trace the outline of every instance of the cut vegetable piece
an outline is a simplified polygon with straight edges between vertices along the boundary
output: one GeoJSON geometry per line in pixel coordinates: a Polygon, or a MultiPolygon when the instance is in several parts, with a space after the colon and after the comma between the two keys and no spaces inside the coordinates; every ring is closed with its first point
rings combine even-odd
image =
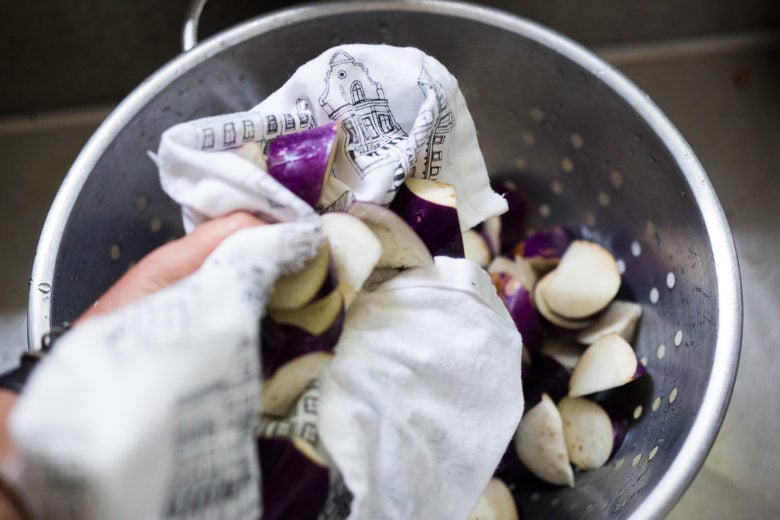
{"type": "Polygon", "coordinates": [[[336,267],[338,282],[338,289],[343,295],[345,308],[348,308],[383,254],[381,242],[365,223],[356,217],[345,213],[328,213],[322,216],[323,231],[330,245],[331,254],[336,267]]]}
{"type": "Polygon", "coordinates": [[[568,394],[569,389],[570,371],[553,358],[543,355],[533,355],[529,366],[525,368],[522,378],[526,410],[531,410],[541,399],[546,393],[555,403],[568,394]]]}
{"type": "Polygon", "coordinates": [[[332,352],[315,351],[296,357],[278,368],[273,375],[262,382],[261,401],[261,412],[268,415],[283,416],[287,414],[295,402],[304,391],[312,380],[317,378],[325,366],[329,363],[333,356],[332,352]]]}
{"type": "Polygon", "coordinates": [[[503,481],[497,478],[492,478],[489,482],[478,503],[469,517],[469,520],[518,520],[518,515],[517,507],[511,492],[503,481]]]}
{"type": "Polygon", "coordinates": [[[340,291],[332,290],[327,296],[320,298],[301,308],[289,310],[275,309],[269,309],[268,314],[269,318],[278,323],[297,327],[313,335],[321,335],[333,326],[333,323],[343,315],[343,297],[340,291]]]}
{"type": "Polygon", "coordinates": [[[328,277],[331,267],[330,249],[326,240],[323,244],[316,255],[308,261],[302,270],[288,275],[280,276],[276,281],[268,305],[272,309],[293,309],[301,307],[313,300],[323,287],[328,277]]]}
{"type": "Polygon", "coordinates": [[[579,330],[587,328],[595,323],[595,319],[570,319],[559,315],[550,309],[544,297],[544,289],[550,281],[554,272],[551,272],[541,278],[534,287],[533,300],[536,309],[547,321],[563,329],[572,330],[579,330]]]}
{"type": "Polygon", "coordinates": [[[504,272],[519,280],[528,290],[532,290],[536,284],[538,278],[532,266],[524,259],[520,257],[511,258],[504,256],[497,256],[492,260],[487,269],[489,274],[504,272]]]}
{"type": "Polygon", "coordinates": [[[574,240],[561,258],[559,265],[545,277],[547,282],[542,290],[543,299],[550,310],[561,317],[572,319],[580,319],[593,315],[607,306],[616,295],[620,286],[621,279],[617,264],[610,252],[597,243],[581,240],[574,240]]]}
{"type": "Polygon", "coordinates": [[[248,160],[265,170],[267,169],[265,157],[262,146],[257,142],[250,142],[243,145],[237,150],[237,154],[243,158],[248,160]]]}
{"type": "Polygon", "coordinates": [[[465,231],[462,237],[463,241],[465,258],[470,260],[484,268],[491,262],[492,256],[490,247],[483,234],[473,229],[465,231]]]}
{"type": "Polygon", "coordinates": [[[520,192],[514,181],[507,179],[491,179],[491,186],[495,192],[503,196],[507,202],[508,206],[508,210],[499,217],[501,222],[500,231],[500,242],[499,249],[500,253],[509,253],[515,245],[523,240],[526,230],[527,204],[525,196],[520,192]]]}
{"type": "Polygon", "coordinates": [[[522,463],[536,476],[546,482],[557,485],[565,485],[574,488],[574,477],[565,442],[561,417],[555,404],[549,396],[545,394],[539,403],[527,412],[521,420],[515,435],[515,447],[522,463]]]}
{"type": "Polygon", "coordinates": [[[433,258],[426,245],[408,223],[391,210],[380,205],[367,202],[355,202],[350,206],[348,213],[358,218],[366,224],[381,242],[383,253],[377,264],[377,268],[403,268],[433,265],[433,258]]]}
{"type": "Polygon", "coordinates": [[[572,373],[569,388],[569,397],[578,397],[624,385],[646,373],[646,368],[639,361],[632,347],[623,338],[616,334],[611,334],[602,338],[591,345],[585,350],[579,362],[572,373]]]}
{"type": "Polygon", "coordinates": [[[546,271],[555,267],[570,245],[575,240],[576,236],[572,231],[560,226],[547,228],[533,234],[524,240],[514,251],[527,260],[537,269],[542,271],[546,271]]]}
{"type": "Polygon", "coordinates": [[[522,338],[524,346],[531,352],[538,352],[541,346],[542,334],[542,323],[532,302],[532,298],[528,289],[518,280],[505,272],[491,274],[491,278],[500,298],[504,303],[522,338]]]}
{"type": "MultiPolygon", "coordinates": [[[[294,325],[276,322],[269,315],[262,320],[261,333],[261,344],[262,372],[264,378],[271,377],[275,371],[295,358],[315,351],[332,352],[342,332],[344,320],[343,304],[327,327],[319,333],[314,333],[294,325]]],[[[340,293],[333,291],[337,296],[340,302],[340,293]]],[[[316,324],[319,328],[321,324],[316,324]]]]}
{"type": "Polygon", "coordinates": [[[588,345],[609,334],[614,333],[619,335],[628,342],[631,342],[635,333],[638,322],[642,314],[642,306],[636,303],[622,300],[614,300],[592,326],[578,333],[576,337],[579,342],[588,345]]]}
{"type": "Polygon", "coordinates": [[[305,441],[297,437],[285,438],[274,438],[258,437],[257,444],[261,475],[263,506],[262,520],[277,520],[293,518],[304,520],[316,520],[322,511],[327,499],[329,490],[329,471],[326,461],[305,441]]]}
{"type": "Polygon", "coordinates": [[[586,471],[596,469],[604,465],[612,454],[615,435],[612,422],[606,411],[598,404],[583,397],[565,397],[559,402],[558,407],[563,423],[563,429],[570,461],[578,469],[586,471]]]}
{"type": "Polygon", "coordinates": [[[571,372],[578,362],[583,352],[584,348],[570,337],[566,336],[551,336],[544,339],[541,349],[541,354],[547,356],[551,357],[557,361],[568,370],[571,372]]]}
{"type": "Polygon", "coordinates": [[[456,196],[454,186],[431,180],[408,177],[398,191],[390,206],[393,211],[409,224],[425,244],[432,256],[447,256],[459,258],[464,258],[464,249],[462,235],[456,207],[456,196]]]}
{"type": "Polygon", "coordinates": [[[317,204],[331,169],[335,153],[339,129],[338,121],[318,127],[279,136],[270,143],[266,160],[268,173],[283,185],[303,200],[313,207],[317,204]]]}

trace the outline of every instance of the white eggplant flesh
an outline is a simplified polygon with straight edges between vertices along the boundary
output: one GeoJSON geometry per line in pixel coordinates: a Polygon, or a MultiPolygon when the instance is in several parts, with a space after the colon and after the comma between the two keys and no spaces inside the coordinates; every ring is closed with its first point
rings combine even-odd
{"type": "Polygon", "coordinates": [[[533,296],[533,302],[538,312],[548,321],[554,325],[567,330],[581,330],[592,326],[596,320],[587,318],[581,319],[572,319],[564,317],[554,312],[549,306],[545,298],[545,289],[552,279],[553,272],[551,272],[541,278],[534,287],[533,296]]]}
{"type": "Polygon", "coordinates": [[[518,520],[519,516],[516,504],[511,492],[502,480],[494,477],[490,480],[479,501],[467,520],[518,520]]]}
{"type": "Polygon", "coordinates": [[[593,242],[582,240],[574,240],[566,250],[557,267],[546,276],[547,281],[542,291],[543,299],[550,310],[556,314],[568,319],[581,319],[589,317],[605,308],[615,297],[620,287],[621,277],[616,261],[610,252],[600,245],[593,242]]]}
{"type": "Polygon", "coordinates": [[[343,297],[340,291],[334,290],[327,295],[299,308],[290,310],[280,309],[269,309],[268,314],[271,319],[280,324],[292,325],[304,330],[313,335],[320,335],[327,331],[339,317],[343,307],[343,297]]]}
{"type": "Polygon", "coordinates": [[[375,267],[379,268],[407,268],[433,265],[433,258],[425,244],[408,223],[391,210],[378,204],[366,202],[355,202],[350,206],[348,213],[358,218],[366,224],[381,242],[383,253],[375,267]]]}
{"type": "Polygon", "coordinates": [[[612,421],[606,411],[598,403],[583,397],[565,397],[557,404],[563,423],[563,430],[570,461],[577,469],[585,471],[593,470],[601,467],[607,462],[613,450],[615,434],[612,421]]]}
{"type": "Polygon", "coordinates": [[[338,282],[338,289],[343,295],[345,308],[348,308],[377,264],[383,253],[381,242],[366,224],[358,218],[346,213],[328,213],[322,216],[323,231],[330,245],[331,254],[336,267],[338,282]]]}
{"type": "Polygon", "coordinates": [[[461,229],[457,209],[456,194],[454,186],[436,181],[409,177],[399,189],[390,205],[390,209],[408,223],[425,244],[432,256],[446,256],[458,258],[464,258],[464,249],[461,229]]]}
{"type": "Polygon", "coordinates": [[[563,431],[563,423],[559,412],[555,404],[549,396],[544,394],[540,402],[525,413],[517,429],[514,440],[517,453],[521,461],[529,471],[542,480],[551,484],[574,487],[574,474],[569,459],[563,431]]]}
{"type": "Polygon", "coordinates": [[[277,416],[283,416],[287,414],[300,396],[313,380],[317,379],[324,368],[333,358],[333,352],[316,351],[296,357],[278,368],[273,375],[262,382],[261,397],[261,412],[266,415],[277,416]]]}
{"type": "Polygon", "coordinates": [[[600,339],[586,348],[572,373],[569,384],[569,397],[578,397],[621,386],[643,375],[647,371],[639,360],[630,344],[617,334],[610,334],[600,339]]]}
{"type": "Polygon", "coordinates": [[[500,216],[496,216],[488,218],[484,221],[481,227],[482,234],[483,234],[490,247],[491,255],[495,257],[495,256],[499,255],[501,247],[501,231],[502,221],[500,216]]]}
{"type": "Polygon", "coordinates": [[[639,303],[621,300],[614,300],[592,326],[579,332],[576,337],[580,343],[588,345],[609,334],[616,333],[630,343],[633,339],[637,326],[642,314],[642,307],[639,303]]]}
{"type": "Polygon", "coordinates": [[[463,241],[465,258],[479,265],[484,268],[491,262],[492,256],[490,247],[483,234],[472,229],[464,232],[462,237],[463,241]]]}
{"type": "Polygon", "coordinates": [[[299,308],[312,301],[322,288],[329,274],[331,267],[330,248],[326,240],[322,245],[316,255],[306,263],[303,269],[297,272],[281,276],[276,281],[268,305],[268,309],[294,309],[299,308]]]}

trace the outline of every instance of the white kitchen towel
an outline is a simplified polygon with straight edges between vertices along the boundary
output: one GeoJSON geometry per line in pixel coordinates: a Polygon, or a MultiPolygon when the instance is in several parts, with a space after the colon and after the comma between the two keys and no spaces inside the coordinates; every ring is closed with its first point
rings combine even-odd
{"type": "Polygon", "coordinates": [[[271,285],[279,273],[299,269],[306,259],[312,257],[323,237],[318,220],[252,228],[240,231],[222,243],[195,275],[111,314],[93,317],[66,334],[34,372],[11,418],[11,429],[18,449],[21,485],[37,518],[55,520],[224,518],[234,520],[260,517],[259,477],[254,437],[259,399],[260,362],[258,348],[259,323],[271,285]]]}
{"type": "Polygon", "coordinates": [[[277,136],[336,121],[341,121],[341,141],[331,174],[335,180],[327,185],[319,211],[343,209],[354,199],[388,204],[407,175],[436,180],[455,185],[461,229],[466,230],[488,218],[506,212],[506,201],[490,189],[485,163],[478,144],[475,126],[456,80],[440,62],[417,49],[377,45],[354,44],[335,47],[302,65],[282,87],[248,112],[223,115],[179,124],[164,132],[156,156],[164,190],[183,207],[185,226],[188,230],[201,221],[238,209],[251,210],[281,221],[292,220],[310,214],[312,209],[284,188],[257,165],[236,155],[235,150],[247,142],[267,143],[277,136]]]}
{"type": "Polygon", "coordinates": [[[374,291],[360,294],[349,311],[334,360],[325,370],[320,382],[319,429],[322,443],[334,461],[353,496],[350,519],[465,519],[474,508],[514,433],[524,408],[521,378],[521,338],[485,271],[468,260],[437,257],[433,266],[410,270],[383,284],[374,291]]]}

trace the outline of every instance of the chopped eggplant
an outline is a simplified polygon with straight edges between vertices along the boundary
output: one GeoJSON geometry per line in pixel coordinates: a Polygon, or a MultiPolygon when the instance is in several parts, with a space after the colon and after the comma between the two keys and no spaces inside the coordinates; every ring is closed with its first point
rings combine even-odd
{"type": "Polygon", "coordinates": [[[636,303],[622,300],[614,300],[592,326],[579,332],[576,337],[579,342],[588,345],[609,334],[614,333],[619,335],[628,342],[631,342],[635,333],[638,322],[642,314],[642,306],[636,303]]]}
{"type": "Polygon", "coordinates": [[[588,347],[583,353],[571,376],[569,388],[569,397],[576,397],[583,396],[623,385],[641,376],[646,373],[646,369],[639,360],[630,344],[617,334],[610,334],[600,339],[588,347]]]}
{"type": "Polygon", "coordinates": [[[553,358],[569,371],[572,371],[578,362],[583,352],[584,348],[569,336],[556,335],[558,336],[550,336],[544,339],[541,349],[541,354],[553,358]]]}
{"type": "Polygon", "coordinates": [[[261,475],[263,506],[262,520],[279,520],[293,518],[303,520],[316,520],[325,506],[329,491],[329,469],[327,463],[310,444],[297,437],[257,437],[257,446],[261,475]]]}
{"type": "Polygon", "coordinates": [[[533,289],[536,284],[538,278],[532,266],[524,259],[520,257],[511,258],[504,256],[497,256],[492,261],[487,268],[489,274],[504,272],[509,274],[521,282],[529,291],[533,289]]]}
{"type": "Polygon", "coordinates": [[[548,395],[555,403],[568,394],[570,375],[569,370],[553,358],[545,355],[538,354],[531,356],[530,364],[523,373],[523,385],[526,411],[532,409],[541,399],[542,395],[548,395]]]}
{"type": "Polygon", "coordinates": [[[296,357],[279,367],[272,376],[262,381],[261,396],[261,412],[267,415],[278,416],[286,415],[299,397],[311,382],[316,379],[324,368],[332,360],[333,352],[314,351],[296,357]]]}
{"type": "Polygon", "coordinates": [[[573,232],[561,226],[553,226],[555,227],[546,228],[533,234],[520,243],[514,250],[514,253],[524,258],[528,261],[538,270],[543,271],[547,271],[557,266],[561,258],[570,245],[576,238],[573,232]]]}
{"type": "Polygon", "coordinates": [[[605,464],[613,452],[615,437],[615,433],[612,421],[606,411],[598,403],[583,397],[565,397],[557,404],[563,423],[563,429],[570,461],[578,469],[587,471],[599,468],[605,464]]]}
{"type": "Polygon", "coordinates": [[[545,303],[552,312],[564,318],[577,320],[589,317],[605,308],[617,294],[621,281],[620,271],[612,254],[599,244],[583,240],[575,240],[569,246],[555,269],[545,276],[546,284],[540,289],[545,303]]]}
{"type": "Polygon", "coordinates": [[[465,258],[470,260],[484,268],[492,261],[492,253],[489,245],[484,235],[476,230],[472,229],[464,232],[462,237],[463,241],[465,258]]]}
{"type": "Polygon", "coordinates": [[[329,280],[333,270],[331,265],[330,248],[326,240],[323,244],[316,255],[306,263],[303,269],[292,274],[281,276],[276,280],[268,305],[269,309],[293,309],[301,307],[314,299],[323,289],[327,281],[333,283],[334,279],[329,280]]]}
{"type": "Polygon", "coordinates": [[[541,346],[542,334],[542,323],[532,302],[532,298],[528,289],[517,279],[505,272],[491,274],[491,278],[500,298],[504,303],[522,338],[524,346],[531,352],[538,352],[541,346]]]}
{"type": "Polygon", "coordinates": [[[549,396],[544,394],[540,402],[525,414],[518,427],[515,437],[515,445],[519,458],[528,470],[543,481],[553,484],[574,487],[574,475],[569,459],[563,432],[563,426],[560,414],[555,404],[549,396]]]}
{"type": "Polygon", "coordinates": [[[433,258],[426,245],[409,224],[389,209],[377,204],[365,202],[355,202],[350,206],[348,213],[358,218],[366,224],[381,242],[383,253],[376,266],[378,268],[406,268],[433,265],[433,258]]]}
{"type": "Polygon", "coordinates": [[[346,213],[328,213],[322,216],[323,231],[330,245],[331,254],[336,267],[338,282],[338,289],[343,294],[345,308],[348,308],[368,277],[376,266],[383,253],[381,242],[366,224],[358,218],[346,213]]]}
{"type": "Polygon", "coordinates": [[[535,307],[538,311],[547,321],[556,326],[568,330],[580,330],[589,327],[595,323],[595,319],[572,319],[564,317],[551,310],[546,301],[544,290],[551,281],[554,272],[551,272],[541,278],[534,287],[533,300],[535,307]]]}
{"type": "Polygon", "coordinates": [[[490,480],[477,505],[472,512],[468,520],[518,520],[518,513],[516,504],[511,492],[502,480],[494,477],[490,480]]]}
{"type": "Polygon", "coordinates": [[[340,124],[336,122],[318,127],[279,136],[270,143],[266,160],[268,173],[283,185],[314,208],[321,197],[324,184],[330,173],[335,153],[340,124]]]}
{"type": "Polygon", "coordinates": [[[399,189],[391,204],[390,208],[412,227],[425,244],[432,256],[447,256],[459,258],[464,258],[464,247],[456,205],[456,196],[454,186],[436,181],[409,177],[399,189]]]}

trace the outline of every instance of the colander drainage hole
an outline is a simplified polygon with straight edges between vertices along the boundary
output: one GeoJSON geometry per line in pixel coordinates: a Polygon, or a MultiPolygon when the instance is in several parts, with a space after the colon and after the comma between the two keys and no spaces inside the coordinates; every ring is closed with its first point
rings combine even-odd
{"type": "Polygon", "coordinates": [[[111,259],[111,260],[115,262],[119,260],[121,256],[121,249],[119,245],[117,244],[113,244],[110,248],[109,255],[111,259]]]}
{"type": "Polygon", "coordinates": [[[565,157],[561,159],[560,166],[563,171],[567,173],[569,173],[573,172],[574,168],[574,164],[572,160],[569,157],[565,157]]]}

